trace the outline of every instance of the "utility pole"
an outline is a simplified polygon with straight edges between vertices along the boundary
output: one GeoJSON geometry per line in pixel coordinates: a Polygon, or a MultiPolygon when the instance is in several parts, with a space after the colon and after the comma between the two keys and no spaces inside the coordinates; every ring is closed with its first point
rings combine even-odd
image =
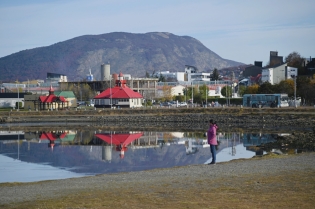
{"type": "Polygon", "coordinates": [[[82,85],[80,83],[80,100],[82,103],[82,85]]]}
{"type": "Polygon", "coordinates": [[[225,86],[226,90],[226,106],[228,106],[228,102],[227,97],[228,96],[227,93],[227,85],[225,86]]]}
{"type": "Polygon", "coordinates": [[[207,103],[208,90],[208,86],[206,84],[206,109],[208,105],[207,106],[208,101],[207,103]]]}
{"type": "Polygon", "coordinates": [[[192,107],[194,103],[193,102],[193,90],[194,92],[193,82],[191,83],[192,85],[192,107]]]}
{"type": "Polygon", "coordinates": [[[185,93],[185,102],[187,102],[186,96],[187,94],[187,86],[186,84],[185,93]]]}
{"type": "Polygon", "coordinates": [[[296,105],[296,76],[298,75],[292,75],[291,73],[291,76],[294,80],[294,107],[298,107],[296,105]]]}
{"type": "Polygon", "coordinates": [[[19,89],[18,84],[16,84],[17,88],[18,95],[18,99],[17,103],[18,109],[17,111],[19,111],[19,89]]]}
{"type": "Polygon", "coordinates": [[[111,85],[111,77],[110,79],[110,107],[112,110],[112,98],[111,85]]]}
{"type": "Polygon", "coordinates": [[[296,74],[294,77],[294,105],[296,108],[296,74]]]}

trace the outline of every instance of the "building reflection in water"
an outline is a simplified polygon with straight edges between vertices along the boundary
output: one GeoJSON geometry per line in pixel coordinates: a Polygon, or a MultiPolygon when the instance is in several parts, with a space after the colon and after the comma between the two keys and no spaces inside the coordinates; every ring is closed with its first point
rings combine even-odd
{"type": "Polygon", "coordinates": [[[39,135],[39,143],[44,143],[42,142],[48,141],[48,147],[52,149],[50,150],[53,150],[55,145],[56,145],[57,140],[60,143],[66,143],[72,141],[74,141],[73,140],[75,136],[75,132],[71,131],[50,131],[46,132],[41,132],[39,135]]]}
{"type": "MultiPolygon", "coordinates": [[[[211,156],[209,146],[203,132],[124,132],[96,130],[87,131],[81,130],[53,130],[51,131],[41,131],[25,132],[0,131],[0,157],[5,156],[25,162],[40,164],[50,165],[56,168],[61,168],[79,173],[84,173],[93,174],[136,171],[159,168],[163,168],[196,164],[203,164],[210,160],[211,156]]],[[[278,134],[254,133],[242,133],[220,132],[217,137],[219,142],[217,149],[218,159],[221,162],[242,158],[249,158],[255,155],[260,155],[267,151],[259,145],[273,142],[278,134]]]]}
{"type": "Polygon", "coordinates": [[[137,139],[139,139],[143,134],[142,132],[138,133],[131,132],[127,133],[119,133],[112,132],[108,133],[99,133],[94,135],[105,142],[106,142],[106,145],[103,144],[102,149],[102,159],[106,161],[111,162],[112,158],[112,146],[115,146],[115,150],[121,153],[119,155],[122,160],[124,157],[125,153],[128,149],[128,145],[130,144],[137,139]]]}
{"type": "Polygon", "coordinates": [[[264,154],[264,150],[262,148],[258,148],[257,146],[268,143],[275,142],[275,138],[276,138],[278,134],[272,134],[254,133],[246,133],[244,134],[243,135],[243,145],[251,149],[255,152],[257,156],[260,156],[264,154]]]}
{"type": "Polygon", "coordinates": [[[186,155],[194,154],[199,151],[200,148],[210,147],[210,146],[207,141],[206,139],[187,139],[189,140],[185,141],[186,153],[186,155]]]}

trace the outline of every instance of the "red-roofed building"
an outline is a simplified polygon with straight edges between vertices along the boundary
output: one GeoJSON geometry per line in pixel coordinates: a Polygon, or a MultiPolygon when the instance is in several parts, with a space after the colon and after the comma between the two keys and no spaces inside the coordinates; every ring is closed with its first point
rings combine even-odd
{"type": "Polygon", "coordinates": [[[62,109],[67,108],[69,107],[68,103],[64,97],[62,96],[58,96],[54,95],[54,90],[51,85],[49,91],[49,95],[47,96],[39,96],[39,108],[40,110],[55,109],[62,109]]]}
{"type": "Polygon", "coordinates": [[[55,140],[65,138],[65,136],[68,134],[64,132],[59,133],[53,132],[43,132],[40,137],[40,140],[43,141],[48,140],[49,142],[48,147],[49,147],[53,150],[55,144],[55,140]]]}
{"type": "Polygon", "coordinates": [[[98,95],[94,97],[94,107],[99,108],[108,108],[115,107],[126,108],[141,107],[142,105],[143,96],[139,93],[134,91],[128,87],[127,88],[126,82],[127,81],[123,79],[123,75],[124,74],[120,73],[115,83],[116,83],[114,88],[109,88],[104,91],[98,95]]]}
{"type": "Polygon", "coordinates": [[[144,134],[142,133],[124,133],[116,134],[102,133],[98,133],[100,134],[95,134],[96,137],[106,142],[111,145],[116,145],[116,151],[119,151],[120,153],[120,158],[124,158],[124,152],[128,150],[127,146],[132,142],[139,138],[144,134]]]}

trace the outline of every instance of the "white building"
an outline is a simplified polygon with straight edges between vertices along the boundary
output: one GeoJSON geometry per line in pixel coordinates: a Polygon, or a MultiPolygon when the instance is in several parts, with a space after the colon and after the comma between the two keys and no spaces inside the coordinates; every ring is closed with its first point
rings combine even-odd
{"type": "Polygon", "coordinates": [[[198,69],[196,67],[188,65],[185,65],[185,72],[186,74],[197,73],[198,71],[198,69]]]}
{"type": "Polygon", "coordinates": [[[293,76],[297,76],[298,74],[298,69],[296,68],[287,66],[287,63],[271,68],[262,69],[262,74],[261,81],[262,83],[267,82],[267,81],[273,85],[275,84],[279,84],[282,80],[291,79],[292,79],[293,76]]]}
{"type": "Polygon", "coordinates": [[[273,85],[276,84],[280,83],[281,81],[286,79],[286,71],[287,63],[270,68],[268,68],[262,69],[262,74],[261,81],[262,83],[267,82],[268,82],[273,85]]]}
{"type": "Polygon", "coordinates": [[[13,108],[17,107],[17,102],[19,102],[21,107],[25,108],[24,107],[24,95],[26,95],[26,93],[16,92],[18,93],[0,93],[0,107],[3,108],[9,108],[7,107],[13,108]]]}
{"type": "Polygon", "coordinates": [[[200,148],[210,147],[210,146],[207,141],[208,140],[202,139],[192,139],[188,138],[186,142],[185,140],[186,154],[186,155],[197,153],[200,148]]]}
{"type": "Polygon", "coordinates": [[[131,80],[132,79],[131,74],[124,74],[123,76],[125,77],[122,77],[126,80],[131,80]]]}
{"type": "Polygon", "coordinates": [[[212,96],[211,97],[213,96],[223,98],[223,95],[221,93],[221,89],[226,85],[209,85],[208,87],[209,91],[208,92],[208,96],[212,96]]]}
{"type": "Polygon", "coordinates": [[[55,90],[59,90],[59,83],[46,83],[28,84],[22,83],[18,84],[14,83],[2,83],[0,87],[0,92],[4,93],[5,92],[17,92],[17,86],[19,89],[20,93],[31,92],[29,93],[38,94],[48,94],[49,92],[50,86],[52,86],[55,90]]]}
{"type": "Polygon", "coordinates": [[[201,81],[210,81],[210,73],[190,73],[192,74],[188,74],[188,82],[201,81]]]}
{"type": "Polygon", "coordinates": [[[273,68],[265,68],[267,69],[262,69],[262,74],[261,81],[262,83],[267,82],[268,82],[272,84],[274,83],[271,83],[273,80],[273,68]]]}
{"type": "Polygon", "coordinates": [[[183,91],[185,88],[185,86],[181,85],[178,85],[174,86],[157,86],[157,96],[158,98],[165,97],[165,96],[170,94],[172,96],[176,96],[183,95],[183,91]]]}
{"type": "Polygon", "coordinates": [[[287,70],[287,74],[286,78],[289,79],[290,79],[295,76],[298,76],[298,68],[290,67],[288,65],[287,70]]]}
{"type": "Polygon", "coordinates": [[[171,78],[178,81],[185,81],[185,73],[183,72],[172,72],[166,71],[162,71],[160,72],[155,74],[158,78],[161,74],[167,81],[167,78],[171,78]]]}
{"type": "Polygon", "coordinates": [[[185,74],[187,74],[187,80],[188,82],[197,81],[210,81],[210,73],[208,73],[198,72],[198,69],[196,67],[188,65],[185,65],[185,74]]]}
{"type": "Polygon", "coordinates": [[[210,73],[198,72],[198,70],[196,67],[188,65],[185,65],[185,69],[184,72],[179,72],[161,71],[154,74],[154,75],[158,77],[161,75],[167,80],[168,78],[172,78],[174,81],[181,82],[188,82],[188,83],[200,81],[210,81],[210,73]]]}
{"type": "MultiPolygon", "coordinates": [[[[183,85],[173,85],[175,86],[169,85],[158,85],[157,88],[157,97],[162,98],[160,97],[164,97],[170,94],[172,95],[170,96],[177,96],[184,95],[183,93],[185,88],[188,87],[192,87],[191,85],[187,85],[186,87],[183,85]]],[[[207,85],[208,91],[208,96],[211,97],[213,96],[223,98],[222,94],[221,93],[221,89],[225,86],[227,85],[223,84],[214,84],[212,85],[207,85]]],[[[198,85],[194,85],[194,88],[198,88],[200,86],[198,85]]]]}
{"type": "Polygon", "coordinates": [[[47,75],[46,82],[49,83],[67,82],[67,76],[63,74],[51,73],[47,73],[47,75]]]}

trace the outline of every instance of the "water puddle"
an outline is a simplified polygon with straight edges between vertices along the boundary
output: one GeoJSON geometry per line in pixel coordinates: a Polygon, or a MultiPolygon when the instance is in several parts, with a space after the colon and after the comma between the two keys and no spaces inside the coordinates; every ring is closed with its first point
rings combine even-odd
{"type": "MultiPolygon", "coordinates": [[[[91,175],[115,173],[147,170],[161,168],[209,163],[211,159],[210,149],[204,136],[203,133],[189,132],[141,132],[131,131],[125,132],[103,131],[98,130],[90,131],[66,130],[68,131],[35,131],[31,132],[15,131],[1,131],[0,136],[0,167],[1,183],[8,182],[31,182],[47,180],[62,179],[79,177],[91,175]]],[[[236,159],[251,158],[256,155],[261,155],[267,152],[256,146],[275,141],[275,134],[248,133],[218,133],[219,144],[217,147],[217,162],[224,162],[236,159]]]]}

